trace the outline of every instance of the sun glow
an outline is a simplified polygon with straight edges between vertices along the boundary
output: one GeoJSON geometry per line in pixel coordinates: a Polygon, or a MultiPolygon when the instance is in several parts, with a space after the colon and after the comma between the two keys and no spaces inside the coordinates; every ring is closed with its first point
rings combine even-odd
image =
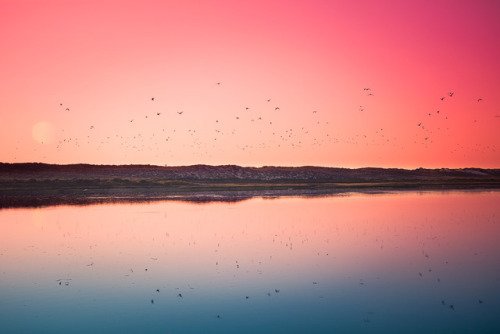
{"type": "Polygon", "coordinates": [[[48,144],[52,143],[55,139],[55,129],[54,125],[50,123],[45,121],[43,121],[36,123],[32,128],[32,136],[35,141],[41,144],[48,144]]]}

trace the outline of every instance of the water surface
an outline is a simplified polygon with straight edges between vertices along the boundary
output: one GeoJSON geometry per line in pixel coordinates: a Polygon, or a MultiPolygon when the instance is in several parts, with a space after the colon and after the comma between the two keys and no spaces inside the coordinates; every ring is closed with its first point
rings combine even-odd
{"type": "Polygon", "coordinates": [[[245,202],[198,204],[171,201],[140,204],[121,204],[0,210],[0,333],[11,333],[305,333],[496,333],[500,331],[498,320],[500,305],[500,192],[410,192],[373,195],[358,195],[307,199],[302,198],[252,199],[245,202]]]}

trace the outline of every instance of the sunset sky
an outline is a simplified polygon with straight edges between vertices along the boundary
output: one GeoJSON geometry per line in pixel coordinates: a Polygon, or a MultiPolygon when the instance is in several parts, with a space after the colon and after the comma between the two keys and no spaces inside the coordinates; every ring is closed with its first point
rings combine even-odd
{"type": "Polygon", "coordinates": [[[294,166],[309,165],[348,167],[472,167],[500,168],[500,0],[351,1],[260,1],[213,0],[208,1],[0,0],[0,162],[186,165],[196,164],[257,166],[270,165],[294,166]]]}

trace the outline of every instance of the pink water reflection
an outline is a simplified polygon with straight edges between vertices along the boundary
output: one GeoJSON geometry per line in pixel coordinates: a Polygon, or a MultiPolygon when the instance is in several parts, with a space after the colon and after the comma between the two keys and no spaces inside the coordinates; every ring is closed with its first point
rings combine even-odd
{"type": "Polygon", "coordinates": [[[469,194],[465,193],[407,193],[391,195],[360,195],[312,199],[289,198],[269,200],[257,199],[231,204],[221,203],[197,205],[179,202],[162,202],[129,205],[65,206],[36,209],[10,209],[0,211],[1,223],[0,248],[3,276],[20,279],[54,280],[68,277],[82,282],[95,279],[103,281],[148,275],[159,283],[166,278],[174,285],[214,282],[235,279],[252,281],[263,274],[277,282],[327,280],[333,284],[350,280],[367,280],[397,272],[401,275],[431,274],[428,270],[446,263],[467,263],[479,257],[485,261],[498,253],[500,232],[498,221],[500,197],[498,193],[469,194]]]}
{"type": "Polygon", "coordinates": [[[441,332],[498,332],[497,316],[500,305],[500,268],[498,259],[500,230],[500,192],[470,192],[401,193],[305,199],[301,198],[255,199],[237,203],[196,204],[176,202],[82,206],[61,206],[36,209],[0,209],[0,332],[54,332],[55,327],[67,332],[89,333],[100,327],[118,333],[157,332],[178,332],[273,333],[277,330],[288,333],[319,332],[386,332],[389,327],[404,333],[441,332]]]}

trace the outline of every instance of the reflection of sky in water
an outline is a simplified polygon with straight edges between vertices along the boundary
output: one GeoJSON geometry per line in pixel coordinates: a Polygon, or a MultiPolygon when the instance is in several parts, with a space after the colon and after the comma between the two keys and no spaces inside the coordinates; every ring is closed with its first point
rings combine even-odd
{"type": "Polygon", "coordinates": [[[72,207],[63,206],[38,209],[12,209],[0,211],[0,332],[5,333],[139,333],[187,333],[191,332],[244,333],[362,332],[399,333],[447,332],[454,333],[492,333],[500,331],[497,321],[500,308],[500,207],[500,192],[472,193],[414,193],[306,199],[289,198],[269,200],[255,199],[239,203],[195,204],[176,202],[160,202],[145,204],[72,207]]]}

